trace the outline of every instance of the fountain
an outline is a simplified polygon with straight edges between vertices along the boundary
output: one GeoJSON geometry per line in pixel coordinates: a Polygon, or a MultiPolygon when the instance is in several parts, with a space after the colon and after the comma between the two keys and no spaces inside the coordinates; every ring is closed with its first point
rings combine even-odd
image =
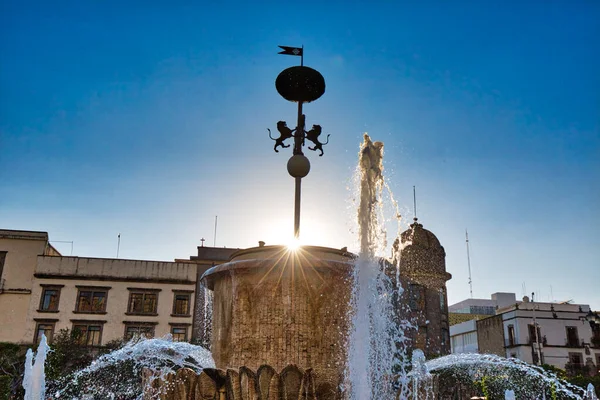
{"type": "Polygon", "coordinates": [[[43,333],[34,359],[32,350],[29,348],[26,354],[25,369],[23,381],[23,387],[25,391],[24,400],[33,400],[44,399],[46,390],[45,381],[45,363],[49,348],[46,337],[43,333]]]}
{"type": "MultiPolygon", "coordinates": [[[[56,398],[133,399],[296,400],[357,399],[435,399],[456,382],[480,382],[486,391],[506,399],[539,398],[558,395],[573,399],[596,399],[593,386],[585,390],[562,381],[552,374],[517,360],[478,354],[449,355],[445,295],[445,283],[451,276],[445,272],[445,252],[433,234],[415,220],[395,241],[391,261],[382,256],[387,240],[382,224],[384,179],[383,170],[383,142],[373,142],[366,133],[360,149],[357,176],[359,187],[358,221],[360,246],[358,256],[345,250],[313,246],[290,247],[261,245],[234,253],[228,262],[209,269],[201,278],[207,290],[204,328],[212,353],[201,347],[170,340],[136,338],[120,349],[101,357],[86,368],[58,382],[52,396],[56,398]],[[426,297],[440,307],[435,309],[420,309],[417,301],[426,297]]],[[[294,233],[299,236],[301,179],[309,174],[310,164],[302,150],[306,138],[323,154],[323,144],[318,139],[322,127],[315,125],[307,133],[301,104],[316,100],[324,93],[325,84],[321,75],[301,62],[300,66],[287,69],[277,78],[276,87],[285,99],[298,103],[298,124],[292,131],[283,120],[277,125],[281,136],[276,139],[275,150],[287,147],[285,139],[294,138],[293,154],[288,163],[288,171],[295,180],[296,199],[294,233]]],[[[32,366],[33,353],[28,351],[24,384],[27,399],[40,400],[44,398],[43,362],[48,349],[44,336],[32,366]]],[[[282,46],[284,54],[303,56],[303,49],[282,46]]]]}

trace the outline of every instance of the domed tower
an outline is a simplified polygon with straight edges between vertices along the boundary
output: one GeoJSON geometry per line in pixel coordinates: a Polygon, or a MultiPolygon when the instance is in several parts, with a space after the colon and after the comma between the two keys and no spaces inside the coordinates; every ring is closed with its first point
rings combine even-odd
{"type": "Polygon", "coordinates": [[[400,279],[404,291],[398,306],[402,317],[417,328],[406,333],[412,340],[412,347],[422,349],[428,358],[450,353],[450,345],[446,283],[452,276],[446,272],[445,263],[445,250],[437,238],[431,231],[427,230],[415,218],[409,229],[401,233],[400,240],[396,239],[394,246],[396,257],[400,254],[400,279]]]}

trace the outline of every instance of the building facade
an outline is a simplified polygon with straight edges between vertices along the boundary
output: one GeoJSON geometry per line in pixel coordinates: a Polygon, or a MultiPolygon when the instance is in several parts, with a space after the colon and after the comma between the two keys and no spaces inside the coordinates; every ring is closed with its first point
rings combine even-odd
{"type": "Polygon", "coordinates": [[[23,329],[26,325],[31,295],[33,287],[33,275],[36,267],[38,255],[61,255],[49,244],[47,232],[42,232],[7,230],[0,230],[0,317],[2,328],[0,332],[0,341],[15,343],[24,343],[25,337],[23,329]]]}
{"type": "Polygon", "coordinates": [[[201,274],[208,268],[227,259],[235,249],[199,247],[197,256],[173,262],[63,256],[50,245],[47,232],[0,230],[0,323],[0,341],[29,345],[36,344],[44,333],[49,339],[61,329],[68,329],[79,332],[81,343],[91,346],[102,346],[113,340],[127,339],[135,335],[160,337],[170,333],[175,341],[199,341],[195,334],[202,329],[192,329],[195,323],[201,327],[204,321],[196,321],[196,315],[204,315],[204,290],[199,290],[198,281],[201,274]]]}
{"type": "MultiPolygon", "coordinates": [[[[600,316],[590,310],[589,305],[562,303],[544,303],[532,302],[525,296],[523,300],[502,308],[498,308],[495,315],[459,323],[450,327],[453,353],[474,352],[494,354],[509,358],[516,358],[532,364],[549,364],[565,370],[572,375],[580,373],[594,375],[600,372],[600,316]]],[[[460,303],[463,307],[466,301],[460,303]]]]}
{"type": "Polygon", "coordinates": [[[152,337],[159,337],[171,333],[175,341],[189,341],[191,337],[192,315],[195,297],[196,264],[151,261],[51,256],[38,256],[33,282],[30,302],[22,342],[26,342],[30,337],[36,343],[44,332],[48,338],[61,329],[79,330],[82,335],[82,342],[91,346],[100,346],[117,339],[128,339],[137,334],[152,337]]]}
{"type": "Polygon", "coordinates": [[[532,364],[546,363],[565,369],[572,374],[581,373],[597,374],[600,367],[600,327],[594,320],[594,315],[588,305],[570,304],[542,303],[524,301],[509,307],[499,310],[503,323],[503,336],[506,357],[515,357],[532,364]]]}

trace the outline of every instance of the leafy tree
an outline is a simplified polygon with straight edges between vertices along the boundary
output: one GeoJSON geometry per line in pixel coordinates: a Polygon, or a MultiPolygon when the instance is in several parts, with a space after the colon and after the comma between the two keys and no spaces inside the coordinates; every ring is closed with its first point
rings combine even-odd
{"type": "Polygon", "coordinates": [[[92,349],[81,342],[82,336],[81,331],[77,330],[62,329],[58,333],[54,335],[51,346],[51,350],[46,361],[46,375],[47,379],[52,380],[69,374],[90,364],[94,357],[92,349]]]}
{"type": "Polygon", "coordinates": [[[585,389],[587,389],[588,384],[590,383],[594,386],[595,390],[597,396],[600,396],[600,374],[593,377],[589,376],[578,375],[568,379],[569,383],[576,385],[585,389]]]}
{"type": "Polygon", "coordinates": [[[8,399],[10,395],[17,396],[23,396],[22,382],[22,378],[24,371],[25,356],[26,350],[22,347],[15,344],[2,342],[0,345],[0,400],[8,399]]]}

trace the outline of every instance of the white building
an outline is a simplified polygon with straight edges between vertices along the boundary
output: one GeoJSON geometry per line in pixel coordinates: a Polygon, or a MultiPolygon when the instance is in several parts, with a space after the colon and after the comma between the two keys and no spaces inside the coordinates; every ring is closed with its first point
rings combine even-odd
{"type": "Polygon", "coordinates": [[[598,317],[591,312],[589,305],[544,303],[537,303],[525,301],[497,311],[502,316],[505,357],[515,357],[532,364],[544,363],[575,372],[588,368],[590,373],[597,373],[600,365],[600,325],[594,320],[598,317]]]}
{"type": "Polygon", "coordinates": [[[451,348],[451,354],[464,353],[478,353],[477,331],[476,320],[471,320],[450,326],[451,348]]]}
{"type": "Polygon", "coordinates": [[[470,298],[454,304],[448,307],[449,313],[462,313],[467,314],[490,315],[495,315],[497,309],[516,304],[516,295],[513,293],[506,293],[498,292],[492,294],[490,299],[480,299],[470,298]]]}
{"type": "Polygon", "coordinates": [[[490,310],[485,308],[498,305],[494,315],[482,319],[466,321],[450,327],[452,353],[467,353],[474,352],[495,354],[509,358],[516,358],[532,364],[549,364],[565,370],[571,374],[581,373],[594,375],[600,372],[600,318],[597,313],[593,313],[588,305],[557,303],[533,303],[526,296],[522,301],[513,301],[515,294],[505,293],[492,295],[492,300],[474,299],[466,300],[449,307],[456,312],[482,314],[490,310]],[[509,304],[500,308],[503,302],[509,304]]]}

